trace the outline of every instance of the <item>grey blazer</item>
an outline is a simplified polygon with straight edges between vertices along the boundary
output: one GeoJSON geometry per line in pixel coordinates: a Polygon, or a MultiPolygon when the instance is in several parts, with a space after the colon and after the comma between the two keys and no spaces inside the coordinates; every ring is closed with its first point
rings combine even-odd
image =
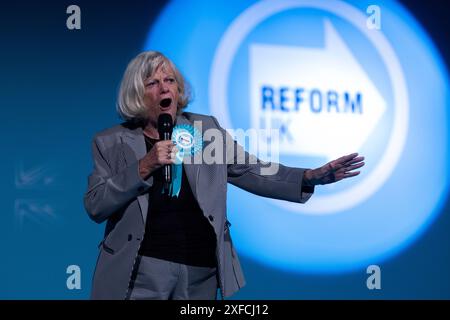
{"type": "MultiPolygon", "coordinates": [[[[92,147],[94,167],[88,178],[88,187],[84,197],[84,206],[90,218],[99,224],[107,220],[104,237],[99,246],[99,253],[93,278],[91,299],[125,299],[127,295],[132,271],[137,257],[140,244],[144,236],[148,207],[148,190],[154,181],[151,175],[146,181],[139,176],[138,160],[146,155],[146,147],[142,129],[124,123],[98,133],[93,140],[92,147]]],[[[227,218],[226,205],[227,182],[258,195],[302,203],[308,200],[312,193],[302,193],[302,178],[304,169],[279,166],[278,174],[267,176],[260,175],[260,168],[267,164],[259,161],[255,164],[236,164],[236,154],[226,149],[224,144],[224,151],[228,162],[221,164],[183,164],[192,191],[204,215],[214,229],[217,239],[216,253],[220,290],[223,297],[229,297],[246,284],[237,254],[232,242],[227,218]]],[[[176,124],[194,125],[194,121],[201,121],[203,131],[212,128],[219,129],[226,138],[231,138],[214,117],[190,113],[183,113],[177,117],[176,124]]],[[[237,143],[233,141],[235,150],[240,150],[249,156],[237,143]]],[[[205,141],[203,148],[207,146],[205,141]]]]}

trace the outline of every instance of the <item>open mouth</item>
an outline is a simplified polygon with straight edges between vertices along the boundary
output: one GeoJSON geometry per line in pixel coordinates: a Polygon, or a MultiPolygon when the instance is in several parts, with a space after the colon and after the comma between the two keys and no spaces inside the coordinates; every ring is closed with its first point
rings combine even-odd
{"type": "Polygon", "coordinates": [[[171,105],[172,99],[170,98],[165,98],[160,101],[160,106],[163,108],[167,108],[171,105]]]}

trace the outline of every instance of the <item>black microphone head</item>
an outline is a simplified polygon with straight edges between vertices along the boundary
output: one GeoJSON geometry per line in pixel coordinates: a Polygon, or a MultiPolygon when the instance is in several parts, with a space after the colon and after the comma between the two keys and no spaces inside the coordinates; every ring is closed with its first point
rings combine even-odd
{"type": "Polygon", "coordinates": [[[158,118],[158,129],[159,135],[161,140],[166,140],[171,138],[171,136],[173,129],[173,123],[172,116],[168,113],[161,113],[158,118]]]}

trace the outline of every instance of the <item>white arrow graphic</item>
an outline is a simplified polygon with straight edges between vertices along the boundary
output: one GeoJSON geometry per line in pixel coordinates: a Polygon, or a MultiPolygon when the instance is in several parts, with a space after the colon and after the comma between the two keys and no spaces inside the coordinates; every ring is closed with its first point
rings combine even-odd
{"type": "Polygon", "coordinates": [[[253,44],[250,48],[250,75],[252,127],[256,129],[281,129],[279,149],[282,154],[317,156],[333,159],[343,154],[357,151],[364,144],[386,110],[386,104],[382,96],[334,28],[329,20],[324,20],[325,48],[311,48],[258,44],[253,44]],[[263,88],[269,88],[269,91],[264,91],[266,98],[263,98],[263,88]]]}

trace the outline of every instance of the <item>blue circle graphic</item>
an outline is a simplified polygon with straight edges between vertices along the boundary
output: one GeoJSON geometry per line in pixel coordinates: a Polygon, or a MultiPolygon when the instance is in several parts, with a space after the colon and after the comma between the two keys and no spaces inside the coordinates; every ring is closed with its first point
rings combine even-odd
{"type": "MultiPolygon", "coordinates": [[[[415,19],[400,4],[390,1],[377,1],[381,16],[381,29],[372,31],[381,33],[386,38],[400,63],[400,72],[405,80],[408,99],[408,126],[404,144],[398,161],[387,179],[367,198],[353,206],[329,214],[315,215],[300,213],[308,204],[299,205],[290,210],[276,202],[252,195],[231,185],[228,191],[228,208],[234,242],[240,254],[275,268],[292,271],[318,273],[339,273],[366,267],[371,264],[378,264],[405,249],[423,233],[440,212],[447,197],[449,180],[448,161],[448,76],[444,65],[433,43],[415,19]]],[[[389,71],[377,49],[351,22],[330,11],[307,5],[278,12],[262,20],[241,41],[230,65],[228,76],[223,78],[227,88],[227,112],[232,128],[251,129],[252,115],[250,107],[251,73],[250,48],[256,44],[321,49],[324,45],[324,20],[329,21],[382,97],[386,105],[385,111],[365,142],[357,151],[366,156],[366,166],[359,177],[340,182],[334,185],[317,187],[314,197],[329,196],[356,186],[376,168],[377,164],[390,155],[386,151],[395,128],[396,94],[389,71]]],[[[211,114],[213,109],[210,104],[211,72],[219,45],[232,24],[245,12],[261,2],[255,1],[191,1],[173,0],[166,6],[150,30],[144,49],[162,51],[177,65],[193,87],[195,98],[187,111],[211,114]]],[[[280,161],[286,165],[301,167],[317,167],[328,159],[315,155],[280,154],[280,161]]],[[[350,6],[365,15],[373,1],[354,1],[326,1],[333,4],[350,6]]],[[[309,132],[302,132],[303,139],[315,139],[309,132]]],[[[297,0],[299,4],[318,3],[322,1],[297,0]]]]}

